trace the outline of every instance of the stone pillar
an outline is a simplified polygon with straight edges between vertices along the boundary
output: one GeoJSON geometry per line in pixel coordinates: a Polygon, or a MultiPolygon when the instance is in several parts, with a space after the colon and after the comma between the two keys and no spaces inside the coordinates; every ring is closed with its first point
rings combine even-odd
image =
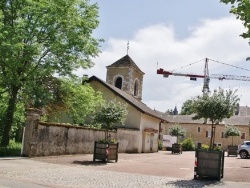
{"type": "Polygon", "coordinates": [[[25,110],[26,114],[26,124],[24,129],[22,145],[22,156],[25,156],[32,157],[36,156],[37,148],[37,134],[38,124],[40,119],[40,115],[42,114],[41,110],[37,109],[30,108],[25,110]]]}

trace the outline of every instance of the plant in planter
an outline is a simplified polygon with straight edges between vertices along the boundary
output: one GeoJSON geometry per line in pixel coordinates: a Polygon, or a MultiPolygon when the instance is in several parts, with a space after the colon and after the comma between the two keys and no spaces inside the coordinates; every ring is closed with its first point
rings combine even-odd
{"type": "Polygon", "coordinates": [[[233,139],[235,136],[240,136],[241,133],[239,129],[233,125],[226,125],[225,132],[226,137],[227,137],[231,136],[232,138],[232,144],[228,146],[228,157],[229,155],[233,155],[237,156],[237,151],[238,147],[239,146],[235,145],[234,146],[233,139]]]}
{"type": "Polygon", "coordinates": [[[118,161],[118,149],[119,143],[118,143],[113,139],[111,139],[111,135],[108,135],[108,131],[112,129],[114,124],[117,123],[122,123],[125,119],[125,117],[127,114],[126,106],[115,100],[114,100],[101,105],[101,106],[96,113],[94,117],[94,121],[102,124],[102,128],[105,129],[105,136],[104,140],[97,141],[95,142],[94,151],[94,155],[93,160],[99,159],[105,161],[113,160],[118,161]]]}
{"type": "Polygon", "coordinates": [[[181,143],[182,147],[182,150],[185,151],[194,151],[195,147],[195,145],[191,137],[188,138],[187,138],[181,143]]]}
{"type": "Polygon", "coordinates": [[[217,149],[214,144],[215,140],[215,134],[216,126],[217,122],[221,122],[223,118],[227,118],[231,117],[234,113],[235,107],[239,99],[235,93],[236,91],[229,90],[225,92],[221,88],[217,91],[213,91],[215,92],[210,96],[206,94],[197,97],[193,99],[193,109],[195,113],[194,119],[200,119],[202,118],[211,120],[211,133],[210,144],[208,148],[208,151],[200,149],[201,150],[196,150],[195,156],[196,158],[195,164],[196,164],[195,168],[195,172],[194,179],[197,179],[199,177],[205,177],[214,178],[219,180],[223,177],[224,165],[224,152],[217,149]]]}
{"type": "Polygon", "coordinates": [[[172,144],[172,153],[180,153],[181,155],[182,151],[182,147],[180,143],[179,145],[179,136],[184,136],[186,132],[182,127],[177,124],[173,125],[173,126],[169,128],[169,134],[172,136],[176,136],[177,138],[177,143],[172,144]]]}

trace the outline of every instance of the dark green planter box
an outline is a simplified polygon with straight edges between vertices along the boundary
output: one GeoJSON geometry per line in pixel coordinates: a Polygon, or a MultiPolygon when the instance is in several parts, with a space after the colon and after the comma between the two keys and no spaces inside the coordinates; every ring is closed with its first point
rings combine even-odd
{"type": "Polygon", "coordinates": [[[112,160],[118,161],[118,151],[119,143],[99,143],[96,141],[95,140],[94,148],[94,152],[93,161],[100,160],[107,162],[111,161],[112,160]]]}
{"type": "Polygon", "coordinates": [[[177,143],[173,144],[172,145],[172,154],[178,153],[181,154],[182,152],[182,145],[180,144],[175,144],[177,143]]]}
{"type": "Polygon", "coordinates": [[[206,151],[197,149],[195,152],[195,162],[194,175],[194,179],[198,179],[204,177],[206,177],[220,181],[222,177],[223,179],[224,169],[224,151],[206,151]]]}
{"type": "Polygon", "coordinates": [[[237,154],[238,146],[228,146],[227,152],[229,157],[229,155],[233,155],[237,157],[238,153],[237,154]]]}

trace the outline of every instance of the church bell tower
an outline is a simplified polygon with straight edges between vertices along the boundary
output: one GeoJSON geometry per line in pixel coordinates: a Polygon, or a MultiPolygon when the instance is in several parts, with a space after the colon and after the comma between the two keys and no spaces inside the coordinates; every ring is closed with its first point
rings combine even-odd
{"type": "Polygon", "coordinates": [[[133,96],[139,100],[143,99],[142,98],[142,95],[143,77],[144,74],[131,58],[127,55],[108,66],[107,65],[107,69],[106,82],[128,93],[133,96]]]}

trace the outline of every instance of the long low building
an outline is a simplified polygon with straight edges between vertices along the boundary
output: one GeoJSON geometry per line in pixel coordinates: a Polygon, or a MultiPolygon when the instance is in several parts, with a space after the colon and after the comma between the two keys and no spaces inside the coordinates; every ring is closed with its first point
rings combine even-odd
{"type": "MultiPolygon", "coordinates": [[[[223,119],[223,121],[216,124],[215,135],[215,145],[223,147],[221,148],[226,149],[228,145],[232,145],[237,145],[241,144],[245,140],[249,140],[249,127],[250,117],[246,111],[246,110],[250,111],[248,107],[241,107],[240,113],[231,117],[227,119],[223,119]],[[226,125],[233,125],[239,129],[241,133],[241,136],[229,137],[225,137],[225,131],[226,125]]],[[[208,120],[206,124],[204,119],[196,120],[191,119],[195,115],[162,115],[167,122],[168,123],[162,123],[162,135],[169,135],[169,128],[174,125],[177,124],[186,130],[186,137],[191,137],[194,142],[197,148],[198,143],[209,145],[211,136],[212,124],[208,120]]]]}

